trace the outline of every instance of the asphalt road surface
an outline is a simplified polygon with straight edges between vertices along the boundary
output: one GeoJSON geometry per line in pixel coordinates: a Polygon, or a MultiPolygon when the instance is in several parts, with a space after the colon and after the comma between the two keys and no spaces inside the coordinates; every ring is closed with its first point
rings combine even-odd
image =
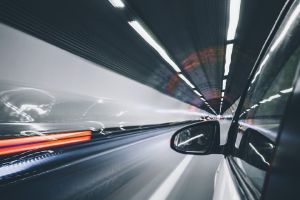
{"type": "Polygon", "coordinates": [[[182,126],[156,129],[154,130],[148,130],[138,134],[128,135],[104,141],[94,142],[91,145],[77,148],[76,151],[85,152],[92,151],[93,153],[81,158],[76,159],[53,168],[0,188],[1,200],[24,199],[37,199],[41,200],[52,199],[112,199],[125,200],[129,199],[138,200],[148,199],[153,200],[168,199],[177,200],[212,199],[213,194],[214,176],[215,172],[223,155],[193,156],[180,154],[170,149],[169,142],[171,135],[182,126]]]}

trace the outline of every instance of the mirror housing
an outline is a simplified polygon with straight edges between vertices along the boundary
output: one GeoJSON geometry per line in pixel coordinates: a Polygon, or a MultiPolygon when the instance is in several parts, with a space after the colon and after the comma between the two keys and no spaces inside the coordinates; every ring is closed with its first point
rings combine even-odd
{"type": "Polygon", "coordinates": [[[220,126],[218,121],[203,121],[205,122],[194,123],[196,124],[189,125],[175,132],[172,137],[170,143],[170,147],[177,152],[185,154],[204,155],[213,154],[217,154],[222,152],[222,148],[220,145],[220,126]]]}

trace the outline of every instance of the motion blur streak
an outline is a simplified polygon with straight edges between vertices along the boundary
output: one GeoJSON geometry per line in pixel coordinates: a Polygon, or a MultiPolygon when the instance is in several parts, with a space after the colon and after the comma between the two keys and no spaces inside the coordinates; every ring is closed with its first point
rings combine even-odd
{"type": "Polygon", "coordinates": [[[12,139],[2,140],[0,144],[0,147],[7,146],[3,148],[0,148],[0,155],[4,155],[9,154],[20,152],[45,148],[64,145],[70,144],[87,141],[91,139],[91,131],[84,131],[82,132],[69,133],[61,134],[56,134],[58,135],[53,134],[49,135],[41,136],[28,137],[24,138],[12,139]],[[16,146],[11,146],[13,145],[18,145],[16,146]]]}
{"type": "MultiPolygon", "coordinates": [[[[78,155],[83,153],[88,155],[70,162],[65,162],[60,167],[56,167],[40,174],[23,179],[0,188],[1,198],[10,200],[27,198],[28,199],[41,199],[45,200],[52,199],[74,199],[78,200],[97,199],[108,199],[112,200],[127,199],[135,200],[148,199],[154,194],[158,187],[164,183],[177,167],[181,165],[180,163],[185,159],[186,166],[181,167],[180,178],[176,179],[171,191],[166,199],[185,199],[194,200],[199,199],[199,193],[201,193],[201,199],[212,199],[214,174],[222,157],[221,155],[213,155],[189,158],[172,150],[169,146],[169,142],[172,134],[183,126],[177,126],[175,127],[159,128],[151,130],[145,130],[141,131],[137,134],[124,135],[106,140],[102,140],[91,142],[87,144],[78,144],[74,153],[78,155]]],[[[63,156],[62,153],[56,156],[63,156]]]]}
{"type": "Polygon", "coordinates": [[[10,146],[24,144],[28,143],[32,143],[48,141],[55,140],[71,138],[78,137],[86,136],[90,136],[91,135],[91,131],[81,131],[77,132],[69,132],[53,134],[45,134],[38,136],[25,137],[21,138],[10,139],[6,139],[0,140],[0,149],[1,147],[10,146]]]}

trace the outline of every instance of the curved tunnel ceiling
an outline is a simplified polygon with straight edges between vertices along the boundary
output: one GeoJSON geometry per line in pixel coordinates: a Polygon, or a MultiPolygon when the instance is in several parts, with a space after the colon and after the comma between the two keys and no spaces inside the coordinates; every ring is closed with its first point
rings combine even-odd
{"type": "MultiPolygon", "coordinates": [[[[156,89],[166,94],[210,112],[212,111],[203,100],[207,100],[212,109],[219,112],[224,70],[226,39],[228,19],[229,1],[211,0],[192,0],[188,1],[178,0],[126,0],[124,8],[116,8],[107,0],[79,0],[75,1],[65,0],[40,1],[36,0],[3,0],[0,9],[0,22],[4,23],[33,35],[68,51],[99,64],[119,73],[156,89]],[[202,99],[186,84],[162,57],[137,34],[130,26],[128,22],[133,20],[139,20],[144,24],[166,50],[185,76],[195,85],[195,89],[203,95],[202,99]]],[[[232,59],[226,87],[222,112],[232,105],[240,95],[258,54],[280,11],[286,0],[242,0],[240,12],[240,18],[233,49],[232,59]]]]}

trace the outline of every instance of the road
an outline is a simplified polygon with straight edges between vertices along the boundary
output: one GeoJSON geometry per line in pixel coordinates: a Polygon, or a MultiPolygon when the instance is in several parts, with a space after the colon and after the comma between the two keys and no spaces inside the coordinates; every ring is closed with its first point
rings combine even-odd
{"type": "Polygon", "coordinates": [[[94,142],[92,145],[83,147],[76,150],[86,152],[97,149],[96,153],[65,163],[62,165],[17,182],[4,187],[0,188],[1,200],[22,199],[37,199],[41,200],[52,199],[98,199],[125,200],[129,199],[138,200],[142,200],[146,199],[155,200],[165,199],[172,200],[177,200],[212,199],[214,179],[214,175],[222,156],[220,155],[197,156],[185,155],[177,153],[169,148],[169,141],[172,134],[182,126],[168,128],[162,128],[154,130],[147,130],[142,133],[125,136],[105,141],[94,142]]]}

